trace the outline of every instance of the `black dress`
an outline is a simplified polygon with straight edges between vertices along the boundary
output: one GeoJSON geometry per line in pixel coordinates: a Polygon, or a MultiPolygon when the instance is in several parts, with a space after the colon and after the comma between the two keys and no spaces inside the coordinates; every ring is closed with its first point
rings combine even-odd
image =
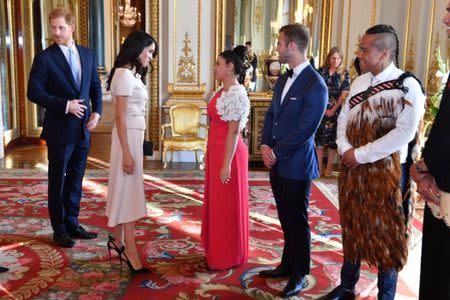
{"type": "MultiPolygon", "coordinates": [[[[450,227],[444,220],[436,218],[431,211],[431,209],[426,204],[424,215],[421,266],[419,300],[436,299],[450,299],[450,227]]],[[[433,177],[439,189],[444,192],[450,193],[450,138],[448,132],[450,125],[450,77],[442,97],[440,107],[435,119],[423,151],[422,156],[430,173],[433,177]]]]}

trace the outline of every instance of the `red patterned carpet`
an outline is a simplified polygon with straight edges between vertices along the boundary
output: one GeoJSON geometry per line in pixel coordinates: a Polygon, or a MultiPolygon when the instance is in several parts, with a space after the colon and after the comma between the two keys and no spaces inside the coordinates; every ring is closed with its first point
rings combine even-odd
{"type": "MultiPolygon", "coordinates": [[[[146,175],[145,185],[148,215],[137,224],[138,245],[143,263],[154,271],[149,275],[131,276],[125,265],[121,268],[117,256],[110,260],[105,246],[108,234],[104,212],[107,180],[105,171],[88,171],[84,181],[82,207],[80,222],[91,230],[100,232],[97,239],[77,242],[76,247],[69,249],[56,248],[51,242],[52,232],[47,216],[47,185],[45,172],[1,170],[0,183],[0,266],[7,266],[11,271],[0,274],[0,294],[3,298],[32,299],[169,299],[190,300],[199,299],[275,299],[286,283],[286,279],[264,279],[256,275],[261,270],[278,263],[283,244],[282,236],[270,187],[266,174],[252,172],[250,182],[250,258],[248,264],[238,269],[220,272],[207,272],[200,243],[201,211],[203,192],[202,172],[151,172],[146,175]]],[[[338,283],[342,257],[340,228],[337,209],[315,185],[312,190],[309,214],[312,233],[312,252],[311,273],[308,277],[308,286],[300,296],[305,299],[313,299],[327,292],[338,283]]],[[[376,295],[376,274],[365,266],[357,289],[376,295]]],[[[416,299],[415,295],[402,280],[399,280],[399,295],[404,299],[416,299]]]]}

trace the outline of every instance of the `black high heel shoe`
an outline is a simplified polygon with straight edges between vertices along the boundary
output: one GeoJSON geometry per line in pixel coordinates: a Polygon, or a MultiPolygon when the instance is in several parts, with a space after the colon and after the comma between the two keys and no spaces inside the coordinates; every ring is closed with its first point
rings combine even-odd
{"type": "Polygon", "coordinates": [[[134,274],[149,273],[151,272],[150,269],[143,267],[139,269],[135,269],[132,265],[130,261],[126,255],[124,251],[125,251],[125,246],[121,246],[119,256],[121,264],[121,269],[122,267],[122,261],[124,261],[128,266],[130,271],[134,274]],[[121,256],[123,255],[124,257],[121,256]]]}
{"type": "Polygon", "coordinates": [[[121,249],[115,244],[115,238],[110,235],[109,234],[109,239],[107,243],[107,246],[109,254],[109,258],[111,261],[111,249],[115,250],[120,257],[120,253],[121,249]]]}

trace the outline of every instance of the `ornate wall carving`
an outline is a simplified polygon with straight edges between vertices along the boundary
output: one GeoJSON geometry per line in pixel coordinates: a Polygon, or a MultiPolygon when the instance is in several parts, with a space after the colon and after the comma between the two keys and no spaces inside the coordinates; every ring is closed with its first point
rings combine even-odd
{"type": "Polygon", "coordinates": [[[404,70],[410,72],[414,72],[415,68],[415,61],[414,44],[414,40],[412,34],[411,37],[409,39],[409,44],[408,42],[409,47],[408,48],[408,52],[405,65],[404,70]]]}
{"type": "Polygon", "coordinates": [[[169,18],[171,18],[169,25],[169,44],[173,45],[171,55],[169,55],[169,64],[172,64],[171,73],[169,73],[169,78],[168,91],[170,95],[166,105],[170,106],[182,102],[191,102],[198,105],[205,106],[203,93],[205,93],[206,85],[200,82],[201,58],[200,54],[201,50],[200,44],[201,40],[201,0],[185,0],[181,1],[173,0],[169,4],[169,18]],[[196,11],[196,18],[191,14],[185,13],[189,11],[196,11]]]}
{"type": "MultiPolygon", "coordinates": [[[[151,141],[154,141],[155,146],[155,150],[159,150],[159,142],[160,113],[159,81],[159,58],[152,61],[153,70],[150,74],[150,100],[149,127],[148,133],[151,141]]],[[[155,38],[159,36],[160,28],[159,29],[160,11],[160,7],[159,0],[150,0],[150,34],[155,38]]]]}
{"type": "Polygon", "coordinates": [[[195,83],[196,68],[196,64],[194,58],[192,54],[192,50],[190,47],[191,40],[190,40],[188,31],[186,32],[184,41],[183,55],[179,57],[178,62],[177,78],[177,82],[182,83],[195,83]]]}

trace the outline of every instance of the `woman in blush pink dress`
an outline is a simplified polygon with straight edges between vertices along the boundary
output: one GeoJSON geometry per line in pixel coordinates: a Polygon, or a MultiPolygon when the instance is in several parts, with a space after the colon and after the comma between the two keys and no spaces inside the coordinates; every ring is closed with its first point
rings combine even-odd
{"type": "Polygon", "coordinates": [[[135,243],[135,222],[147,214],[145,199],[143,175],[143,150],[144,132],[146,128],[145,116],[148,93],[145,83],[145,76],[151,61],[157,54],[158,46],[153,37],[143,31],[136,31],[129,34],[122,45],[107,82],[112,95],[112,99],[115,104],[115,125],[112,132],[110,167],[106,212],[109,227],[113,228],[114,237],[110,237],[107,245],[109,250],[114,249],[119,255],[120,260],[126,263],[132,273],[141,273],[150,271],[142,266],[135,243]]]}
{"type": "Polygon", "coordinates": [[[249,243],[248,188],[248,150],[242,139],[241,133],[247,123],[250,105],[246,90],[242,84],[244,80],[246,70],[249,65],[245,57],[245,46],[243,53],[239,45],[234,51],[228,50],[221,53],[218,57],[214,70],[217,79],[222,81],[223,85],[214,95],[208,105],[207,109],[210,120],[206,158],[205,187],[202,228],[202,241],[205,251],[206,262],[210,270],[222,270],[240,266],[247,263],[249,243]]]}

